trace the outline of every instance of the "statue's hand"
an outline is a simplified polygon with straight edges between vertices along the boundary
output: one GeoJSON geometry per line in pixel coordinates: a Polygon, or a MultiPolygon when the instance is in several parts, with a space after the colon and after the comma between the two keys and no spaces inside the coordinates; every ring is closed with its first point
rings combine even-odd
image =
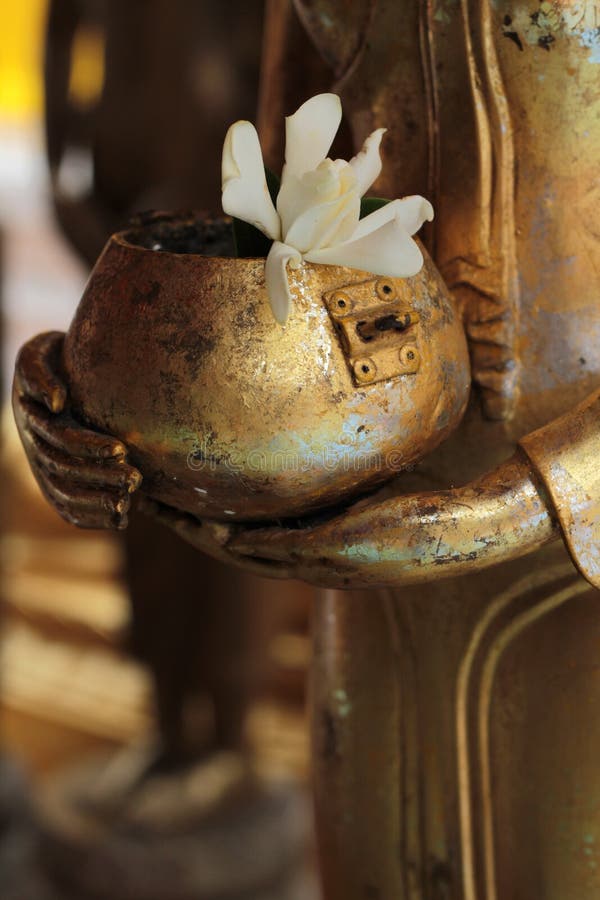
{"type": "Polygon", "coordinates": [[[229,543],[239,526],[212,521],[198,519],[191,514],[185,513],[142,495],[138,505],[139,510],[165,524],[197,549],[222,562],[241,568],[256,575],[282,579],[295,577],[286,566],[278,562],[269,560],[261,561],[237,554],[229,549],[229,543]]]}
{"type": "Polygon", "coordinates": [[[50,332],[35,336],[22,347],[17,359],[13,388],[13,407],[18,430],[32,470],[45,497],[65,520],[82,528],[126,528],[131,494],[140,486],[142,478],[139,472],[127,463],[127,449],[121,441],[81,426],[69,413],[67,390],[58,373],[64,333],[50,332]]]}
{"type": "MultiPolygon", "coordinates": [[[[233,532],[227,544],[228,552],[237,557],[239,565],[247,565],[253,560],[260,559],[263,565],[277,565],[285,568],[289,576],[321,587],[348,588],[375,585],[380,581],[379,574],[369,563],[367,549],[364,556],[352,554],[361,533],[368,533],[372,524],[371,505],[363,501],[341,515],[316,525],[308,527],[286,528],[280,527],[238,528],[233,532]]],[[[397,500],[398,507],[402,501],[397,500]]]]}
{"type": "MultiPolygon", "coordinates": [[[[230,554],[238,560],[237,564],[246,568],[253,562],[260,559],[263,566],[278,566],[287,572],[287,577],[300,580],[322,588],[358,588],[377,584],[375,579],[370,579],[360,564],[343,558],[340,553],[332,544],[332,531],[324,526],[318,526],[313,528],[288,530],[276,527],[243,531],[233,536],[228,546],[230,554]]],[[[273,572],[265,571],[268,576],[273,572]]]]}

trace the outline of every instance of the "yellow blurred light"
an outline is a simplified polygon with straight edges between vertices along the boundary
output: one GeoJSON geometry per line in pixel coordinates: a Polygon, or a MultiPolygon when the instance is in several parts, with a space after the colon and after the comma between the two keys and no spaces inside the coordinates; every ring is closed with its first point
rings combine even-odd
{"type": "Polygon", "coordinates": [[[0,117],[9,118],[30,118],[41,113],[43,92],[42,75],[43,45],[48,0],[0,0],[0,19],[2,35],[0,42],[0,117]]]}
{"type": "MultiPolygon", "coordinates": [[[[0,118],[29,119],[40,115],[43,107],[43,59],[48,0],[0,0],[0,118]]],[[[71,102],[83,109],[91,105],[100,97],[104,80],[104,35],[100,28],[84,25],[77,30],[73,42],[69,83],[69,95],[71,102]]]]}
{"type": "Polygon", "coordinates": [[[73,43],[69,85],[69,95],[72,102],[79,107],[84,108],[91,106],[100,98],[104,81],[104,33],[100,28],[92,26],[82,26],[76,32],[73,43]]]}

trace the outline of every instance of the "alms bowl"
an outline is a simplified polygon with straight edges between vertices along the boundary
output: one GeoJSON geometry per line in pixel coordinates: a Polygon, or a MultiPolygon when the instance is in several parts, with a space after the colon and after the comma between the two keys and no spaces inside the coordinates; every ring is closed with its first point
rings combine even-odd
{"type": "Polygon", "coordinates": [[[65,341],[63,361],[74,413],[83,422],[125,441],[132,462],[143,474],[142,490],[155,499],[203,518],[261,520],[301,515],[355,497],[388,479],[426,454],[455,428],[465,408],[470,384],[469,361],[463,328],[449,294],[429,257],[419,275],[406,279],[381,278],[356,269],[309,264],[288,273],[293,297],[291,315],[284,327],[273,318],[265,285],[264,259],[228,257],[223,223],[171,217],[160,217],[111,237],[93,271],[65,341]]]}

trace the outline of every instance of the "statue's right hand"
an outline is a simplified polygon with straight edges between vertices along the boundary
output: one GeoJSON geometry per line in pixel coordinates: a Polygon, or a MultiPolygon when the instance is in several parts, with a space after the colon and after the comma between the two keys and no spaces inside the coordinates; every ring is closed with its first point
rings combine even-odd
{"type": "Polygon", "coordinates": [[[50,332],[35,336],[22,347],[17,358],[13,388],[13,406],[17,427],[33,473],[45,497],[66,521],[83,528],[126,528],[131,494],[141,485],[142,475],[127,462],[127,447],[119,440],[83,427],[69,414],[67,389],[58,373],[64,333],[50,332]]]}

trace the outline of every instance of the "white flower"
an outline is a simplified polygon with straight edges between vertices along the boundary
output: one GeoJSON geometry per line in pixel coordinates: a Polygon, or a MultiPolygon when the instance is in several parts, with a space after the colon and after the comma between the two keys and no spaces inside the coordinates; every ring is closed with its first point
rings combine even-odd
{"type": "Polygon", "coordinates": [[[377,129],[366,140],[361,151],[349,162],[326,158],[341,121],[342,111],[339,96],[332,94],[320,94],[305,102],[286,122],[286,154],[276,209],[268,192],[258,135],[252,123],[240,121],[231,126],[225,139],[222,168],[223,189],[222,204],[225,212],[254,225],[274,241],[266,261],[265,278],[272,309],[277,320],[284,324],[289,314],[291,298],[286,267],[299,268],[303,261],[353,267],[386,277],[408,277],[416,274],[424,264],[421,251],[411,236],[428,220],[434,219],[431,203],[418,195],[392,201],[360,220],[360,199],[382,171],[379,147],[385,129],[377,129]]]}

